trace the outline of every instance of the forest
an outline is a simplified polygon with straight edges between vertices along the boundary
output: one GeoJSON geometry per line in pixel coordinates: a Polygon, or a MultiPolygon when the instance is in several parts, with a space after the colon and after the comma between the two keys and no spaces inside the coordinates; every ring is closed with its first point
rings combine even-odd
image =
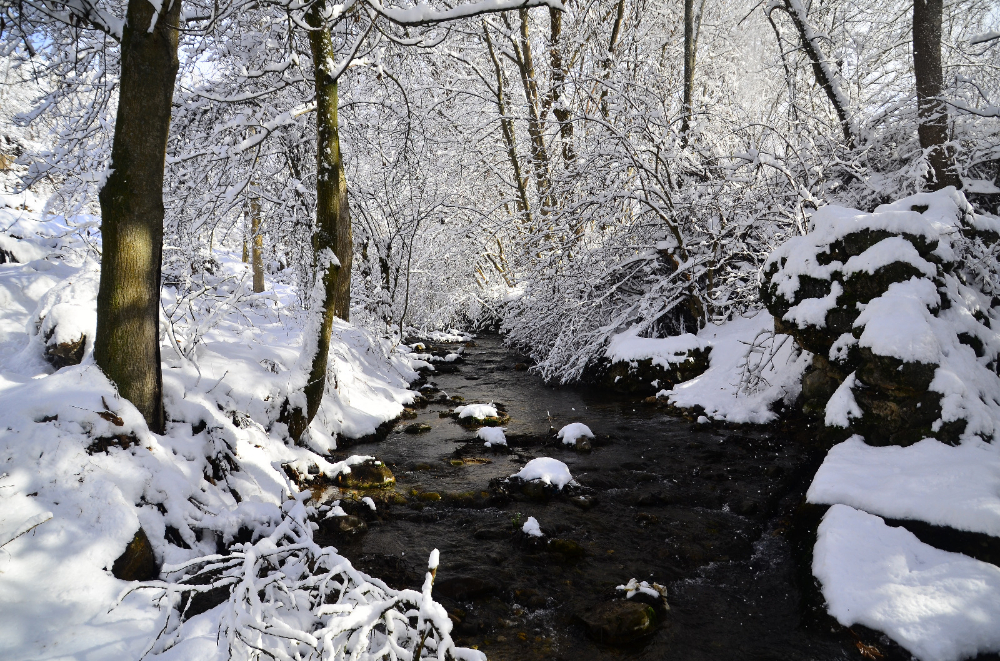
{"type": "Polygon", "coordinates": [[[0,0],[0,658],[21,661],[420,661],[852,659],[942,661],[998,658],[1000,638],[1000,5],[991,0],[375,0],[0,0]]]}

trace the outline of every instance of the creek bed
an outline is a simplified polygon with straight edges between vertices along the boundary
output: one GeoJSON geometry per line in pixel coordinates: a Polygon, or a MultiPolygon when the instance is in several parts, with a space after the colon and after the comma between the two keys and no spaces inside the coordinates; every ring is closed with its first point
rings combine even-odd
{"type": "MultiPolygon", "coordinates": [[[[713,429],[593,388],[548,387],[536,376],[514,368],[521,359],[506,350],[497,336],[479,336],[459,363],[439,363],[427,381],[441,390],[427,397],[460,396],[467,402],[499,402],[506,406],[508,448],[490,448],[446,414],[456,403],[428,403],[414,419],[402,420],[384,440],[345,447],[335,457],[370,453],[386,463],[396,476],[395,495],[381,494],[378,512],[367,513],[368,532],[338,546],[358,567],[396,587],[419,588],[431,549],[442,552],[434,595],[452,614],[455,642],[483,650],[494,661],[545,659],[861,659],[856,632],[839,627],[802,596],[803,559],[793,552],[792,518],[815,467],[816,453],[775,432],[713,429]],[[588,637],[578,615],[622,595],[615,588],[634,578],[667,586],[669,610],[660,612],[655,633],[628,645],[601,645],[588,637]],[[562,495],[540,503],[514,490],[506,499],[489,483],[516,473],[529,459],[549,455],[567,464],[582,492],[597,504],[585,509],[562,495]],[[556,430],[572,422],[586,423],[596,435],[592,453],[578,453],[552,439],[556,430]],[[557,544],[535,544],[518,530],[530,515],[557,544]],[[431,430],[414,434],[401,431],[410,424],[427,424],[431,430]]],[[[872,631],[861,633],[891,659],[900,652],[872,631]]]]}

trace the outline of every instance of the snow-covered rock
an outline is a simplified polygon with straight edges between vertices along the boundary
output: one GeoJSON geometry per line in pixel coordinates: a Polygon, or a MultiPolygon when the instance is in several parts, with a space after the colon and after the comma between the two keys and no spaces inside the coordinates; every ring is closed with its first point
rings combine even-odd
{"type": "Polygon", "coordinates": [[[575,446],[580,439],[593,439],[594,435],[590,428],[585,424],[577,422],[578,423],[571,423],[563,427],[558,431],[557,436],[565,445],[575,446]]]}
{"type": "Polygon", "coordinates": [[[799,345],[816,355],[803,381],[803,406],[806,412],[824,417],[829,426],[846,427],[865,436],[869,444],[910,444],[929,436],[952,443],[973,436],[993,438],[1000,413],[1000,380],[993,366],[1000,356],[1000,320],[994,317],[990,297],[976,288],[973,275],[964,273],[963,253],[976,237],[995,237],[1000,230],[1000,219],[975,213],[961,193],[948,188],[934,193],[922,193],[879,207],[870,213],[833,206],[822,207],[813,214],[810,234],[794,237],[774,251],[765,264],[761,296],[775,320],[775,331],[791,334],[799,345]]]}
{"type": "Polygon", "coordinates": [[[527,481],[539,481],[543,483],[552,485],[559,489],[561,489],[574,481],[567,465],[559,460],[547,457],[539,457],[528,462],[519,472],[512,476],[527,481]]]}
{"type": "Polygon", "coordinates": [[[922,543],[911,533],[902,528],[890,527],[879,517],[842,505],[833,505],[819,526],[813,557],[813,573],[820,581],[829,612],[844,626],[859,624],[884,632],[922,661],[955,661],[982,653],[1000,652],[1000,568],[959,554],[942,551],[922,543]]]}
{"type": "Polygon", "coordinates": [[[907,447],[871,447],[861,437],[855,436],[829,450],[807,493],[808,502],[818,504],[843,504],[888,518],[918,520],[937,525],[1000,537],[1000,444],[970,439],[957,446],[949,446],[933,439],[926,439],[907,447]]]}
{"type": "Polygon", "coordinates": [[[460,419],[470,418],[479,419],[494,418],[498,417],[498,410],[491,404],[471,404],[462,406],[455,407],[455,412],[460,419]]]}
{"type": "Polygon", "coordinates": [[[482,427],[477,432],[477,437],[485,441],[484,445],[487,447],[498,446],[507,446],[507,441],[504,432],[504,428],[498,427],[482,427]]]}
{"type": "Polygon", "coordinates": [[[542,537],[543,535],[538,522],[534,517],[529,516],[522,527],[522,531],[526,534],[532,537],[542,537]]]}

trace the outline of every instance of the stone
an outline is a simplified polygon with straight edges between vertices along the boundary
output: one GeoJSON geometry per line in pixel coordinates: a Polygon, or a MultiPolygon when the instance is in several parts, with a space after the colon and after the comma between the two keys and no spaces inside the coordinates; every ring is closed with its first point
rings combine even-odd
{"type": "MultiPolygon", "coordinates": [[[[56,344],[46,344],[44,351],[44,357],[56,370],[66,367],[80,364],[83,358],[87,339],[85,335],[81,335],[78,339],[68,342],[56,344]]],[[[48,335],[47,340],[51,338],[54,332],[54,328],[48,335]]]]}
{"type": "Polygon", "coordinates": [[[112,575],[122,580],[129,581],[146,581],[156,579],[159,575],[159,567],[145,531],[140,527],[126,547],[121,556],[114,561],[112,568],[112,575]]]}
{"type": "Polygon", "coordinates": [[[351,473],[340,473],[336,478],[337,486],[347,489],[360,489],[389,488],[395,484],[395,477],[385,464],[380,461],[369,459],[362,463],[351,466],[351,473]]]}
{"type": "Polygon", "coordinates": [[[595,383],[613,391],[640,396],[644,399],[651,396],[655,404],[655,394],[661,390],[667,389],[701,375],[709,367],[710,348],[690,350],[684,359],[667,367],[653,363],[652,359],[612,362],[606,359],[587,371],[584,376],[585,380],[595,383]]]}
{"type": "Polygon", "coordinates": [[[361,537],[369,530],[365,521],[359,517],[350,515],[322,519],[318,521],[319,528],[315,534],[316,541],[324,546],[328,542],[336,543],[355,540],[361,537]]]}
{"type": "Polygon", "coordinates": [[[555,538],[548,541],[547,550],[556,554],[566,561],[573,562],[581,560],[586,554],[585,549],[578,543],[572,540],[562,539],[555,538]]]}
{"type": "Polygon", "coordinates": [[[570,502],[577,507],[586,511],[594,507],[598,502],[594,497],[586,495],[578,495],[570,498],[570,502]]]}
{"type": "Polygon", "coordinates": [[[589,637],[596,642],[613,645],[625,645],[641,639],[655,632],[657,620],[655,610],[647,604],[631,601],[616,600],[601,604],[587,612],[578,615],[578,619],[582,622],[589,637]]]}
{"type": "Polygon", "coordinates": [[[517,371],[527,371],[529,366],[525,363],[521,362],[520,363],[516,363],[514,366],[514,370],[517,371]]]}
{"type": "Polygon", "coordinates": [[[406,420],[415,419],[418,415],[417,411],[412,408],[405,407],[400,415],[400,418],[406,420]]]}
{"type": "Polygon", "coordinates": [[[409,434],[416,434],[425,433],[431,431],[432,427],[425,423],[413,423],[406,426],[403,431],[409,434]]]}

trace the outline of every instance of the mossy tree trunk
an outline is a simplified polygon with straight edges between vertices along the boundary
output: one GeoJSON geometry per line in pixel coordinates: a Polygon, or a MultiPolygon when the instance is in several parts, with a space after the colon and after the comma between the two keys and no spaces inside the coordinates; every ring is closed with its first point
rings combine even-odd
{"type": "Polygon", "coordinates": [[[317,192],[316,225],[312,239],[315,263],[314,268],[321,300],[314,300],[314,314],[320,315],[319,322],[310,326],[316,337],[306,339],[306,348],[313,351],[308,379],[304,389],[306,408],[287,406],[284,416],[291,437],[297,441],[318,412],[325,390],[331,333],[334,317],[349,320],[351,271],[353,252],[353,243],[346,182],[339,141],[338,118],[338,91],[336,73],[331,69],[335,61],[335,54],[330,34],[323,21],[326,10],[326,0],[319,0],[306,15],[306,22],[310,27],[309,38],[314,67],[317,128],[317,192]]]}
{"type": "Polygon", "coordinates": [[[159,17],[148,0],[130,0],[121,48],[121,75],[119,99],[111,159],[111,172],[99,195],[102,214],[102,257],[100,285],[97,302],[97,327],[94,352],[96,362],[123,395],[138,408],[153,432],[162,433],[165,425],[159,339],[159,306],[164,210],[162,188],[173,91],[178,68],[178,29],[181,0],[171,0],[159,17]]]}
{"type": "Polygon", "coordinates": [[[913,19],[913,47],[914,69],[918,107],[918,136],[922,150],[926,153],[930,171],[927,178],[927,187],[931,190],[938,190],[947,186],[961,187],[961,182],[948,143],[948,111],[941,97],[943,84],[941,56],[941,44],[943,0],[914,0],[913,19]]]}
{"type": "Polygon", "coordinates": [[[250,232],[252,248],[250,254],[252,270],[253,286],[253,292],[261,294],[264,290],[263,255],[263,235],[261,217],[261,206],[259,198],[253,197],[250,202],[251,224],[250,232]]]}

